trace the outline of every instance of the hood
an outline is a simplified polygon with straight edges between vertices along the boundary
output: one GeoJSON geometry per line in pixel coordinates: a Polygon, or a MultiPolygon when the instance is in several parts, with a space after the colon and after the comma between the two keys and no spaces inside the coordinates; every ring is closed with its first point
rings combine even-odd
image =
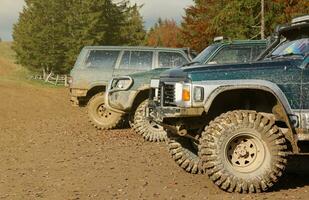
{"type": "Polygon", "coordinates": [[[129,76],[134,79],[138,79],[155,78],[160,78],[160,74],[164,71],[168,70],[168,68],[159,68],[155,69],[147,71],[134,73],[129,75],[129,76]]]}
{"type": "MultiPolygon", "coordinates": [[[[283,60],[263,61],[259,61],[247,63],[230,64],[214,65],[206,65],[192,66],[173,69],[168,70],[161,74],[160,78],[164,81],[168,80],[171,81],[176,81],[183,80],[187,82],[190,81],[215,80],[236,78],[236,76],[231,77],[229,74],[241,74],[242,72],[255,71],[259,71],[263,70],[263,73],[266,73],[266,71],[276,68],[282,68],[290,66],[292,67],[296,67],[300,66],[304,59],[285,59],[283,60]]],[[[246,78],[245,76],[240,79],[246,78]]]]}

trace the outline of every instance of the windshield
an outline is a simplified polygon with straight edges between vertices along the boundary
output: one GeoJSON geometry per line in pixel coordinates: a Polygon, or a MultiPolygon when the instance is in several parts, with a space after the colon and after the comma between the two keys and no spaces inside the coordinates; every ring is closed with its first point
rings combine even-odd
{"type": "Polygon", "coordinates": [[[305,38],[296,40],[290,41],[288,41],[288,40],[282,43],[272,52],[271,56],[276,56],[295,55],[304,55],[309,52],[309,40],[308,38],[305,38]]]}
{"type": "Polygon", "coordinates": [[[215,50],[220,46],[218,45],[211,45],[209,46],[205,49],[196,57],[192,60],[192,63],[198,63],[202,64],[206,62],[210,57],[215,50]]]}

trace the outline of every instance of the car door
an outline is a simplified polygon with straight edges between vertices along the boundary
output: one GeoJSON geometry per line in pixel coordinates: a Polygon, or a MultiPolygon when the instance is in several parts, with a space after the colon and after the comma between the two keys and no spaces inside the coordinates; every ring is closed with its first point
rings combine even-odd
{"type": "Polygon", "coordinates": [[[87,53],[84,62],[83,69],[79,70],[79,74],[78,78],[79,78],[81,82],[83,82],[91,80],[91,84],[96,84],[97,82],[104,83],[108,83],[112,76],[114,68],[115,65],[119,56],[120,52],[119,50],[99,49],[90,49],[87,53]]]}
{"type": "Polygon", "coordinates": [[[147,71],[152,69],[154,65],[154,52],[150,50],[124,50],[120,59],[118,65],[115,69],[113,75],[115,76],[119,76],[128,75],[137,72],[147,71]]]}

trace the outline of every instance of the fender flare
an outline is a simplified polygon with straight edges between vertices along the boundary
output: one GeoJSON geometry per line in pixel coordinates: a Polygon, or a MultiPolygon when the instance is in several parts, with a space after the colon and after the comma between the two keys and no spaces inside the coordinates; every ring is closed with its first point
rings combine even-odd
{"type": "Polygon", "coordinates": [[[204,102],[204,106],[205,112],[208,112],[213,102],[218,95],[224,92],[229,91],[241,89],[249,89],[260,90],[268,92],[274,95],[277,100],[281,104],[285,111],[288,116],[293,114],[293,112],[287,99],[284,93],[283,92],[276,84],[269,81],[259,80],[229,80],[227,81],[206,81],[201,85],[204,85],[205,90],[206,98],[204,102]]]}

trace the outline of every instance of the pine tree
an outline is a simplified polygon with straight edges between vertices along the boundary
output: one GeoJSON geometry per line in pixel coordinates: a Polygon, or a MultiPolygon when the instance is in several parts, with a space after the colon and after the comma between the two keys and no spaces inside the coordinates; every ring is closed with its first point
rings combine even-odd
{"type": "Polygon", "coordinates": [[[125,22],[121,29],[121,36],[123,44],[132,45],[142,45],[145,39],[146,33],[144,26],[144,22],[142,17],[139,12],[139,10],[143,7],[136,4],[132,6],[128,7],[124,13],[125,15],[125,22]]]}
{"type": "Polygon", "coordinates": [[[58,73],[67,73],[72,67],[82,47],[89,45],[134,45],[138,44],[143,40],[145,33],[141,16],[139,14],[139,7],[135,5],[134,7],[128,6],[128,1],[123,1],[119,3],[115,3],[111,0],[25,0],[26,5],[20,15],[19,21],[15,24],[13,33],[14,43],[14,48],[17,54],[17,58],[18,62],[30,68],[37,69],[53,70],[58,73]]]}

